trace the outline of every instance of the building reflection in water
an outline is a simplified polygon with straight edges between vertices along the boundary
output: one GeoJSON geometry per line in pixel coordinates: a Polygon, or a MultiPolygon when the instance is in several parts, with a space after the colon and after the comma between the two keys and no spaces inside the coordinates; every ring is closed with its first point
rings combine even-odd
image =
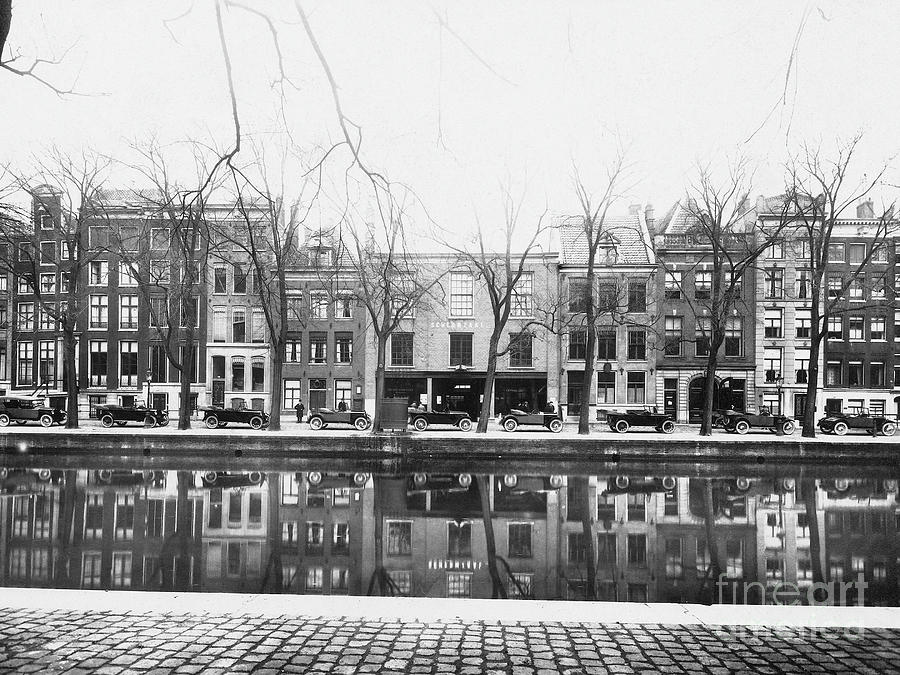
{"type": "Polygon", "coordinates": [[[814,584],[865,578],[864,598],[851,588],[844,597],[816,595],[817,601],[897,605],[900,550],[898,490],[894,479],[698,478],[641,475],[533,476],[511,474],[373,475],[362,472],[262,472],[0,468],[0,584],[8,586],[185,591],[328,594],[717,603],[808,602],[807,590],[814,584]]]}

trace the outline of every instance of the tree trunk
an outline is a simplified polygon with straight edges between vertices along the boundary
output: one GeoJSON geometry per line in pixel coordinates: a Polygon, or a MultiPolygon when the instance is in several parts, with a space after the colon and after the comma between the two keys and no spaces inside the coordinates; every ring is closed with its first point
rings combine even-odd
{"type": "Polygon", "coordinates": [[[64,377],[67,383],[67,415],[66,428],[75,429],[79,427],[78,395],[78,378],[76,374],[76,358],[74,326],[69,326],[68,317],[64,322],[64,377]]]}
{"type": "Polygon", "coordinates": [[[596,542],[593,534],[594,512],[591,508],[590,492],[590,484],[587,477],[579,477],[573,480],[577,481],[578,488],[577,492],[581,514],[582,532],[584,547],[586,574],[586,600],[593,601],[597,599],[596,584],[597,569],[596,542]]]}
{"type": "Polygon", "coordinates": [[[374,556],[374,569],[366,595],[372,596],[377,586],[377,594],[383,597],[385,589],[385,579],[387,575],[384,569],[383,544],[383,531],[384,525],[381,501],[383,492],[380,479],[377,475],[373,475],[373,519],[374,523],[373,532],[374,556]]]}
{"type": "Polygon", "coordinates": [[[810,542],[810,556],[814,583],[826,583],[821,555],[821,544],[818,523],[818,514],[816,508],[816,484],[814,479],[802,479],[800,483],[809,532],[810,542]]]}
{"type": "Polygon", "coordinates": [[[191,412],[191,382],[194,364],[193,347],[193,341],[194,333],[191,329],[186,337],[186,343],[187,347],[184,351],[184,356],[181,361],[181,371],[179,417],[178,424],[178,430],[186,430],[191,428],[190,414],[191,412]]]}
{"type": "Polygon", "coordinates": [[[272,349],[271,392],[271,402],[269,424],[268,431],[280,431],[280,426],[282,407],[282,381],[284,348],[283,345],[272,349]]]}
{"type": "MultiPolygon", "coordinates": [[[[722,574],[719,553],[718,542],[716,538],[715,525],[715,516],[713,500],[713,488],[711,479],[703,479],[703,497],[704,521],[707,543],[707,549],[709,554],[711,575],[713,579],[713,587],[719,590],[718,583],[722,574]]],[[[721,600],[713,596],[712,602],[716,604],[721,600]]]]}
{"type": "Polygon", "coordinates": [[[700,436],[708,436],[712,435],[712,416],[714,405],[715,382],[718,359],[718,353],[722,340],[715,338],[710,345],[705,372],[704,399],[703,404],[700,436]]]}
{"type": "MultiPolygon", "coordinates": [[[[282,548],[281,535],[272,538],[271,551],[271,556],[274,578],[274,593],[283,593],[284,585],[282,558],[282,548]]],[[[293,480],[293,475],[284,473],[270,474],[268,481],[268,496],[269,504],[279,504],[282,483],[286,480],[293,480]]],[[[277,508],[272,508],[269,514],[270,531],[275,532],[280,530],[280,515],[277,508]]]]}
{"type": "Polygon", "coordinates": [[[485,533],[488,568],[492,584],[492,598],[508,599],[507,591],[500,575],[497,563],[496,545],[495,540],[490,502],[491,486],[490,475],[479,475],[477,479],[479,488],[483,523],[485,533]]]}
{"type": "Polygon", "coordinates": [[[491,334],[489,342],[489,349],[482,404],[477,426],[476,433],[486,433],[490,417],[491,405],[493,397],[498,356],[497,356],[500,334],[495,331],[491,334]]]}
{"type": "Polygon", "coordinates": [[[802,436],[808,438],[816,438],[816,420],[815,420],[818,390],[817,386],[819,369],[819,357],[821,350],[821,338],[818,333],[819,328],[816,319],[811,321],[815,333],[810,343],[810,354],[805,406],[803,418],[802,436]]]}
{"type": "Polygon", "coordinates": [[[188,497],[188,490],[192,482],[192,471],[177,471],[177,490],[176,507],[177,517],[173,567],[174,567],[174,591],[190,591],[191,558],[190,551],[193,512],[190,508],[190,501],[188,497]]]}
{"type": "Polygon", "coordinates": [[[75,535],[74,526],[76,501],[78,489],[77,484],[77,470],[67,469],[64,474],[64,480],[59,511],[58,530],[58,546],[56,558],[56,565],[54,574],[56,587],[65,588],[72,586],[71,571],[71,562],[73,553],[77,551],[74,540],[75,535]]]}
{"type": "Polygon", "coordinates": [[[372,433],[381,432],[382,406],[384,398],[385,382],[385,367],[387,342],[388,336],[383,333],[377,336],[376,370],[375,373],[375,408],[372,427],[372,433]]]}
{"type": "Polygon", "coordinates": [[[594,320],[592,311],[589,311],[589,317],[587,321],[586,349],[583,379],[581,390],[581,408],[579,414],[579,419],[578,434],[587,436],[590,432],[590,402],[594,369],[594,356],[596,349],[596,333],[593,326],[594,320]]]}

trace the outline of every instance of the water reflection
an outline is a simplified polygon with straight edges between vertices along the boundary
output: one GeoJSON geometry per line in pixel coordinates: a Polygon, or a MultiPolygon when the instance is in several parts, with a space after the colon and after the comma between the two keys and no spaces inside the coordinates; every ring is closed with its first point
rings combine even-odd
{"type": "Polygon", "coordinates": [[[625,474],[571,475],[468,474],[372,474],[362,471],[225,471],[1,468],[0,473],[0,584],[9,586],[186,591],[342,594],[398,596],[755,603],[789,600],[898,605],[898,566],[900,562],[900,510],[896,480],[797,476],[717,477],[625,474]],[[842,598],[833,593],[806,594],[814,584],[855,580],[861,575],[867,585],[863,593],[849,585],[842,598]]]}

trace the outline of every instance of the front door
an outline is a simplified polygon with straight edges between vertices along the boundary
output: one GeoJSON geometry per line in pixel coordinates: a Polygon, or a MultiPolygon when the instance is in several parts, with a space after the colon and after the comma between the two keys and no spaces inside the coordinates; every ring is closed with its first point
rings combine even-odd
{"type": "Polygon", "coordinates": [[[666,378],[664,381],[664,413],[671,415],[674,420],[677,416],[678,404],[678,394],[677,390],[678,380],[675,378],[666,378]]]}
{"type": "Polygon", "coordinates": [[[225,380],[213,380],[212,395],[212,406],[224,407],[225,403],[225,380]]]}
{"type": "Polygon", "coordinates": [[[794,394],[794,418],[798,420],[802,420],[805,414],[806,402],[807,398],[806,394],[794,394]]]}

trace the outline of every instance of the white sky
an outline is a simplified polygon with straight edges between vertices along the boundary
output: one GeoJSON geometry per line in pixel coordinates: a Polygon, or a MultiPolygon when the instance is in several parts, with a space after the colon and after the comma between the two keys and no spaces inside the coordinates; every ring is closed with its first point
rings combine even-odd
{"type": "MultiPolygon", "coordinates": [[[[573,159],[591,184],[600,174],[615,134],[626,140],[635,181],[627,202],[653,203],[659,216],[681,195],[697,163],[745,154],[759,164],[754,193],[773,193],[779,189],[780,165],[802,139],[828,147],[860,130],[866,132],[857,167],[872,170],[900,149],[900,123],[894,79],[900,68],[897,36],[900,3],[666,3],[410,2],[303,2],[339,85],[347,114],[363,128],[365,160],[394,179],[412,185],[436,222],[451,231],[471,231],[476,211],[484,225],[502,217],[497,187],[505,181],[527,196],[522,216],[531,220],[547,205],[554,214],[575,209],[571,184],[573,159]],[[787,62],[803,16],[807,17],[784,99],[787,62]],[[437,21],[440,14],[468,48],[437,21]]],[[[27,53],[58,54],[72,45],[64,63],[41,72],[64,87],[77,72],[77,89],[106,95],[60,98],[33,82],[0,72],[0,161],[19,162],[49,142],[120,155],[128,139],[157,135],[162,140],[200,139],[226,146],[230,141],[230,113],[211,0],[127,3],[120,0],[16,2],[9,44],[27,53]]],[[[324,78],[289,1],[243,1],[276,17],[289,75],[299,89],[288,88],[285,116],[293,140],[308,153],[339,135],[324,78]]],[[[278,92],[271,87],[276,57],[264,24],[252,15],[233,8],[224,11],[244,127],[260,144],[282,143],[278,92]]]]}

